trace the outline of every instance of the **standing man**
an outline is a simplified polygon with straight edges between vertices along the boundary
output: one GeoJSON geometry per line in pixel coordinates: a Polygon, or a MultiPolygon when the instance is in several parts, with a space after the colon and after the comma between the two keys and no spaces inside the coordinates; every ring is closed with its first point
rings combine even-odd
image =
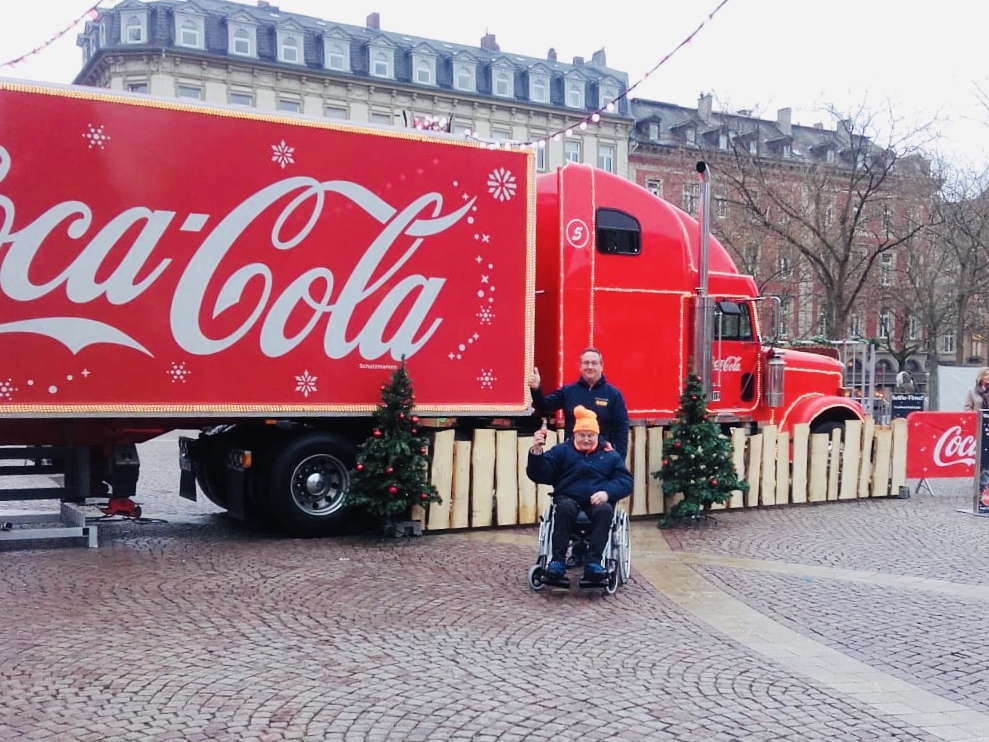
{"type": "Polygon", "coordinates": [[[614,386],[608,383],[603,373],[603,356],[598,348],[588,347],[580,355],[580,379],[545,396],[541,389],[541,379],[538,369],[534,367],[528,380],[534,408],[541,413],[547,413],[562,409],[565,417],[565,438],[572,438],[575,422],[574,409],[579,405],[595,412],[600,429],[600,438],[611,445],[625,461],[627,452],[629,429],[629,420],[626,404],[622,393],[614,386]]]}

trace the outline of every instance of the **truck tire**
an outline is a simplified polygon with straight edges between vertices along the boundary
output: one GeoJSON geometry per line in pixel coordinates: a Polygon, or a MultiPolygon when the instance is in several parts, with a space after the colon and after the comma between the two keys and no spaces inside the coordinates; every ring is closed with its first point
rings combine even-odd
{"type": "Polygon", "coordinates": [[[264,495],[267,512],[281,530],[292,536],[303,538],[326,536],[339,532],[347,520],[346,498],[350,481],[349,473],[356,459],[356,447],[339,435],[321,431],[308,431],[300,434],[294,434],[272,449],[267,470],[264,474],[265,486],[264,495]]]}

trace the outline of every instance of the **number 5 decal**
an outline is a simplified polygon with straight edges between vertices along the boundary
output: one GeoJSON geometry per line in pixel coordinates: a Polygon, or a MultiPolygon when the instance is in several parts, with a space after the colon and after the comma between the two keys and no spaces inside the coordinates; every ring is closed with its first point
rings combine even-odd
{"type": "Polygon", "coordinates": [[[572,219],[566,226],[565,232],[567,241],[571,246],[578,249],[583,248],[589,243],[590,231],[584,221],[580,219],[572,219]]]}

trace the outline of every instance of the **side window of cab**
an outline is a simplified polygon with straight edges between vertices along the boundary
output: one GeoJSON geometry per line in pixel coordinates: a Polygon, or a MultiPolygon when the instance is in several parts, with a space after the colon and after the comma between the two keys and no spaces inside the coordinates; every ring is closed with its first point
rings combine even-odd
{"type": "Polygon", "coordinates": [[[754,338],[750,309],[748,304],[729,301],[717,301],[715,305],[715,314],[714,333],[715,339],[722,340],[750,341],[754,338]]]}

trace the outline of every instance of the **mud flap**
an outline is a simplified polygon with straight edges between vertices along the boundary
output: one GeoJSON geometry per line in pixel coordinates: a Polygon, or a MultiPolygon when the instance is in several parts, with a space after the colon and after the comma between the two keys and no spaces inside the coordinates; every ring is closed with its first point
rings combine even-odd
{"type": "Polygon", "coordinates": [[[196,481],[195,462],[190,454],[190,445],[195,443],[194,439],[186,437],[179,437],[179,446],[180,482],[179,495],[184,498],[193,501],[197,501],[197,488],[196,481]]]}

